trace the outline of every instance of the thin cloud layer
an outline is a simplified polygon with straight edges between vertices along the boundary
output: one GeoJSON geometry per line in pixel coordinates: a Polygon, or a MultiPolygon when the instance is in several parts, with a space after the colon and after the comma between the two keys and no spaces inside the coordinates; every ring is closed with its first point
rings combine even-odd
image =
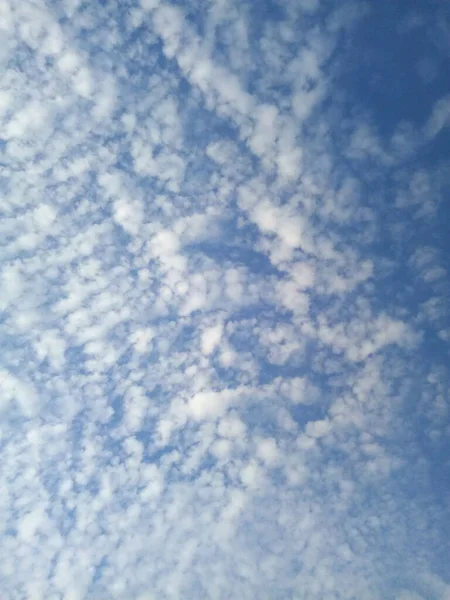
{"type": "Polygon", "coordinates": [[[0,597],[13,600],[291,599],[444,600],[450,599],[450,460],[448,212],[449,160],[448,10],[439,2],[411,9],[394,5],[310,0],[255,3],[215,0],[202,3],[153,0],[99,3],[37,1],[1,4],[0,198],[0,516],[0,597]]]}

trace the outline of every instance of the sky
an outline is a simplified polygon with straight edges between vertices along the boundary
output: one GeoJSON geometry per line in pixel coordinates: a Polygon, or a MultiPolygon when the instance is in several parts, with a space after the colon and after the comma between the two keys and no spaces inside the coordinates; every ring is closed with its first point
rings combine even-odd
{"type": "Polygon", "coordinates": [[[450,5],[441,0],[383,2],[372,0],[1,0],[0,15],[0,600],[450,600],[450,5]]]}

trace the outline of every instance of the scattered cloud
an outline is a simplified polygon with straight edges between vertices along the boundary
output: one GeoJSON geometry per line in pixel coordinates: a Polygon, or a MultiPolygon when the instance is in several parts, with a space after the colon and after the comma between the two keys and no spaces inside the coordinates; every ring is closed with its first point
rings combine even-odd
{"type": "Polygon", "coordinates": [[[9,600],[166,599],[224,598],[413,600],[450,598],[449,491],[450,458],[448,217],[447,213],[449,94],[446,72],[448,14],[438,3],[411,11],[399,6],[314,0],[265,2],[133,0],[124,3],[6,2],[0,6],[0,193],[0,435],[1,597],[9,600]]]}

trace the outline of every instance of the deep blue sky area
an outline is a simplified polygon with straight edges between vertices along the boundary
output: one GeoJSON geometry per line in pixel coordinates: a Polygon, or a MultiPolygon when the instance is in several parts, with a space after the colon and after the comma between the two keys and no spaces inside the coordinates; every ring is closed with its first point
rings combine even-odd
{"type": "Polygon", "coordinates": [[[15,600],[450,600],[450,203],[450,6],[441,1],[234,0],[2,1],[0,13],[0,599],[15,600]]]}

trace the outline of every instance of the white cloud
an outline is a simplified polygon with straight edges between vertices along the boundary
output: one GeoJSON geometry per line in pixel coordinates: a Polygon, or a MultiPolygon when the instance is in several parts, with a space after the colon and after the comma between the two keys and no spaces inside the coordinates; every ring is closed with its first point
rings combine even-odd
{"type": "Polygon", "coordinates": [[[17,407],[24,416],[30,418],[36,416],[38,409],[39,400],[33,385],[28,382],[22,380],[7,371],[2,369],[0,372],[0,379],[1,405],[4,410],[8,409],[9,405],[13,402],[17,403],[17,407]]]}
{"type": "MultiPolygon", "coordinates": [[[[48,1],[1,4],[0,172],[0,443],[1,589],[6,598],[45,599],[238,597],[335,598],[345,595],[357,598],[447,597],[448,511],[444,503],[449,404],[446,349],[449,339],[444,202],[449,170],[440,148],[448,121],[445,82],[439,99],[427,82],[428,109],[392,101],[416,75],[418,58],[397,12],[382,37],[400,61],[409,54],[413,68],[385,84],[397,64],[384,65],[379,38],[365,35],[379,13],[347,1],[336,9],[314,0],[261,5],[214,0],[202,11],[195,3],[137,0],[124,5],[64,0],[56,12],[48,1]],[[354,94],[352,72],[368,95],[354,94]]],[[[437,7],[410,20],[417,40],[443,10],[437,7]]],[[[434,44],[427,52],[437,65],[443,63],[434,44]]]]}
{"type": "Polygon", "coordinates": [[[222,418],[219,423],[218,430],[219,435],[223,436],[223,437],[232,439],[237,438],[244,438],[246,431],[246,427],[244,423],[240,420],[238,416],[234,415],[222,418]]]}
{"type": "Polygon", "coordinates": [[[133,235],[136,235],[139,231],[142,220],[142,209],[139,202],[135,201],[128,201],[122,198],[114,203],[114,218],[116,222],[124,228],[124,230],[133,235]]]}
{"type": "Polygon", "coordinates": [[[35,347],[38,358],[41,360],[48,358],[52,366],[56,370],[61,369],[65,363],[65,358],[66,342],[60,335],[58,331],[53,330],[48,330],[43,333],[35,343],[35,347]]]}
{"type": "Polygon", "coordinates": [[[320,438],[327,435],[331,429],[332,425],[329,421],[325,419],[325,420],[312,421],[307,424],[305,431],[308,436],[315,438],[320,438]]]}
{"type": "Polygon", "coordinates": [[[446,96],[436,101],[435,105],[434,105],[430,116],[425,126],[425,134],[429,137],[433,137],[439,134],[440,131],[450,123],[450,96],[446,96]]]}
{"type": "Polygon", "coordinates": [[[153,329],[149,327],[141,329],[134,332],[130,337],[132,343],[137,352],[142,353],[148,351],[150,343],[155,336],[155,333],[153,329]]]}
{"type": "Polygon", "coordinates": [[[219,345],[221,341],[223,333],[223,323],[218,323],[217,325],[210,327],[206,328],[202,333],[201,339],[201,343],[202,353],[206,355],[211,355],[219,345]]]}
{"type": "Polygon", "coordinates": [[[248,464],[243,467],[240,473],[241,480],[244,485],[250,488],[258,488],[263,482],[264,474],[260,466],[254,461],[250,461],[248,464]]]}
{"type": "Polygon", "coordinates": [[[257,453],[263,462],[270,466],[276,464],[279,458],[279,451],[275,440],[271,438],[263,439],[257,441],[257,453]]]}
{"type": "Polygon", "coordinates": [[[281,392],[294,403],[297,404],[311,404],[318,400],[319,396],[319,390],[304,377],[297,377],[290,379],[284,379],[281,384],[281,392]]]}
{"type": "Polygon", "coordinates": [[[208,391],[196,393],[189,401],[188,406],[188,413],[196,420],[208,419],[209,418],[214,419],[224,414],[226,411],[230,403],[237,396],[237,392],[233,390],[225,390],[221,392],[208,391]]]}

